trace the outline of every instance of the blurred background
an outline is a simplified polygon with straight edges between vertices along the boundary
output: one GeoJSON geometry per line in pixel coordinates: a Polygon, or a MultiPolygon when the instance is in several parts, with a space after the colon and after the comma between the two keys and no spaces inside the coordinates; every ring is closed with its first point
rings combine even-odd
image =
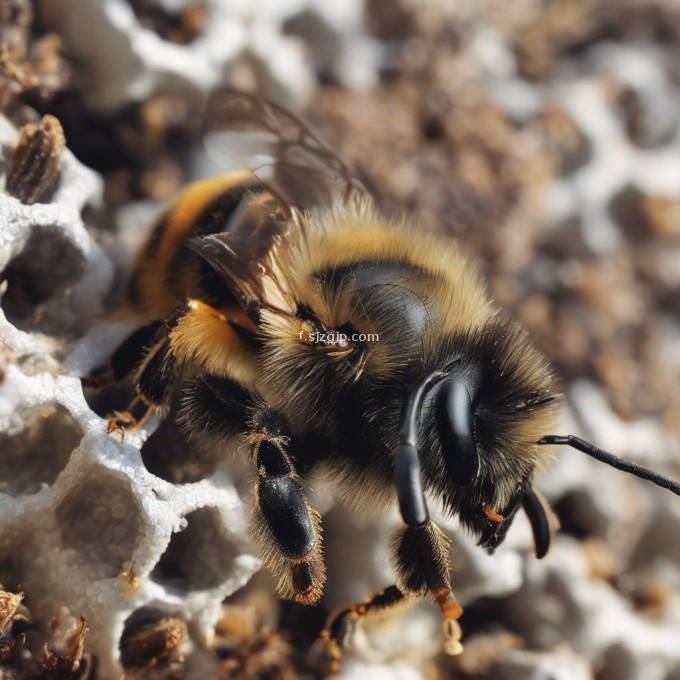
{"type": "MultiPolygon", "coordinates": [[[[50,354],[58,364],[92,339],[91,330],[114,311],[132,254],[159,210],[189,181],[208,171],[198,132],[202,107],[212,90],[225,83],[274,99],[299,113],[326,137],[390,214],[407,213],[425,230],[453,237],[480,267],[498,304],[527,328],[562,380],[566,401],[560,432],[579,434],[615,453],[680,477],[680,6],[673,0],[82,0],[0,0],[0,108],[16,129],[49,113],[62,124],[67,149],[101,178],[100,192],[82,208],[85,230],[112,267],[99,303],[85,313],[64,314],[64,294],[88,267],[66,257],[61,275],[44,237],[25,240],[8,255],[1,277],[8,284],[1,303],[10,323],[20,331],[59,339],[50,354]]],[[[680,504],[675,497],[566,451],[539,483],[557,510],[563,529],[553,552],[540,564],[531,558],[527,527],[519,521],[501,555],[481,556],[451,521],[447,526],[455,542],[453,584],[460,588],[468,652],[456,659],[445,658],[438,649],[436,613],[423,606],[361,639],[348,655],[345,677],[648,680],[680,680],[680,504]]],[[[306,654],[329,609],[392,582],[384,548],[392,519],[368,521],[326,501],[328,597],[314,610],[276,604],[264,574],[227,602],[217,641],[198,665],[191,645],[148,666],[132,663],[125,669],[142,677],[324,678],[324,669],[306,654]]],[[[3,140],[3,172],[11,159],[11,144],[3,140]]],[[[198,640],[189,625],[189,643],[198,640]]]]}

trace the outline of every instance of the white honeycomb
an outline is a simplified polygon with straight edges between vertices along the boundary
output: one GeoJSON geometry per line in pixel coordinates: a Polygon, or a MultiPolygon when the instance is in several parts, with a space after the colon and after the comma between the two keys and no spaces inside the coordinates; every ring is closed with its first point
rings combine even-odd
{"type": "MultiPolygon", "coordinates": [[[[34,619],[48,621],[64,607],[75,616],[83,616],[88,623],[87,649],[97,657],[99,678],[120,678],[120,641],[128,623],[142,615],[151,620],[176,614],[185,621],[194,644],[208,644],[213,633],[222,599],[240,588],[261,564],[248,547],[246,512],[232,483],[220,472],[210,471],[192,483],[172,484],[146,469],[141,449],[148,430],[126,437],[124,442],[105,432],[106,423],[86,403],[79,378],[66,374],[59,361],[70,351],[69,365],[92,369],[127,331],[123,324],[96,324],[85,339],[78,339],[84,327],[95,320],[112,279],[112,265],[84,228],[80,213],[86,205],[96,200],[101,186],[97,177],[65,152],[61,184],[50,204],[24,205],[4,192],[0,194],[0,270],[28,272],[26,281],[9,275],[7,315],[0,310],[0,556],[0,584],[24,590],[34,619]],[[11,293],[13,284],[26,286],[32,296],[30,305],[11,293]]],[[[15,134],[3,119],[1,144],[10,146],[15,134]]]]}
{"type": "MultiPolygon", "coordinates": [[[[69,0],[53,0],[46,6],[49,24],[64,37],[71,52],[81,57],[79,72],[88,106],[97,109],[112,109],[162,93],[180,94],[187,98],[200,98],[222,83],[235,81],[255,86],[258,92],[291,104],[309,99],[315,83],[314,70],[326,70],[347,85],[369,86],[376,82],[375,69],[366,66],[377,63],[380,48],[361,29],[363,0],[329,3],[322,0],[241,0],[234,2],[206,0],[207,19],[202,30],[187,44],[175,44],[141,23],[129,0],[83,0],[75,4],[69,0]]],[[[160,2],[163,8],[171,14],[197,3],[190,0],[160,2]]]]}

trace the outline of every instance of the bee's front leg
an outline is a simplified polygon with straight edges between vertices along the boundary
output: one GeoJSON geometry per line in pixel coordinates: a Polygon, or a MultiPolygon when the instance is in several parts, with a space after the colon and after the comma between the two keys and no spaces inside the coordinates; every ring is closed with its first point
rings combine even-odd
{"type": "Polygon", "coordinates": [[[405,442],[398,446],[395,456],[395,483],[401,515],[407,527],[396,532],[392,545],[392,559],[397,577],[397,584],[380,591],[363,603],[350,605],[331,615],[321,636],[320,641],[330,661],[331,671],[339,670],[341,650],[350,634],[354,625],[367,616],[386,611],[413,600],[423,598],[430,592],[440,608],[443,615],[444,651],[452,656],[463,652],[461,641],[462,632],[458,620],[462,614],[462,609],[454,597],[450,582],[450,541],[437,525],[431,521],[421,483],[419,459],[415,447],[411,443],[405,442]]]}
{"type": "Polygon", "coordinates": [[[423,596],[429,591],[441,609],[443,619],[444,649],[447,654],[457,655],[463,652],[461,641],[462,632],[458,621],[463,611],[453,594],[450,579],[450,541],[438,526],[430,519],[427,504],[422,487],[419,456],[414,442],[407,439],[397,446],[395,454],[394,477],[400,512],[407,527],[396,534],[392,545],[393,555],[399,586],[409,592],[423,596]]]}
{"type": "Polygon", "coordinates": [[[375,615],[381,615],[408,603],[416,598],[413,594],[400,589],[397,585],[392,585],[374,594],[364,602],[352,604],[337,610],[331,614],[314,648],[315,652],[322,656],[322,660],[328,667],[328,671],[333,674],[338,672],[341,667],[342,650],[348,643],[356,626],[362,619],[375,615]]]}
{"type": "Polygon", "coordinates": [[[391,610],[424,597],[430,592],[440,607],[443,615],[444,651],[451,655],[459,655],[463,649],[460,641],[462,633],[458,620],[462,613],[462,609],[453,595],[449,578],[450,563],[449,558],[450,542],[436,524],[428,519],[421,524],[417,524],[398,531],[392,545],[393,561],[397,575],[397,584],[379,591],[362,603],[349,605],[333,613],[329,618],[320,638],[319,643],[328,659],[331,673],[340,670],[341,651],[348,641],[355,626],[367,617],[384,614],[391,610]]]}

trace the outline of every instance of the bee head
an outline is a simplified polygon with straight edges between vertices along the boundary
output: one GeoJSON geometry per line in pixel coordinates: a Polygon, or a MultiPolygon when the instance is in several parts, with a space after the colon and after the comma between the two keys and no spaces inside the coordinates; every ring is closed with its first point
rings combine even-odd
{"type": "Polygon", "coordinates": [[[447,375],[434,386],[423,403],[418,447],[421,457],[425,485],[443,500],[445,508],[459,517],[461,522],[477,539],[480,545],[492,550],[502,542],[517,512],[530,494],[534,473],[548,462],[546,452],[537,443],[550,428],[557,404],[557,392],[555,381],[546,361],[530,344],[525,333],[518,326],[496,316],[482,328],[449,339],[440,351],[448,358],[447,375]]]}

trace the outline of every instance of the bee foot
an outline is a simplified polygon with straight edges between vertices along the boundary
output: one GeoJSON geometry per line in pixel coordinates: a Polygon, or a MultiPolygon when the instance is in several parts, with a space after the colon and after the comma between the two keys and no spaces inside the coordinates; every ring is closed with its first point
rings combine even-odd
{"type": "Polygon", "coordinates": [[[443,626],[444,632],[443,649],[445,653],[450,656],[457,656],[463,653],[463,646],[461,642],[462,632],[461,626],[456,619],[444,620],[443,626]]]}
{"type": "Polygon", "coordinates": [[[324,629],[319,637],[311,647],[308,654],[308,662],[314,667],[321,669],[324,674],[330,676],[338,674],[340,672],[342,665],[341,659],[342,655],[342,647],[336,639],[331,638],[328,629],[324,629]]]}
{"type": "Polygon", "coordinates": [[[124,440],[125,434],[128,430],[134,430],[141,424],[130,414],[126,412],[114,412],[114,417],[108,421],[106,429],[107,434],[111,434],[115,432],[119,433],[121,442],[124,440]]]}

